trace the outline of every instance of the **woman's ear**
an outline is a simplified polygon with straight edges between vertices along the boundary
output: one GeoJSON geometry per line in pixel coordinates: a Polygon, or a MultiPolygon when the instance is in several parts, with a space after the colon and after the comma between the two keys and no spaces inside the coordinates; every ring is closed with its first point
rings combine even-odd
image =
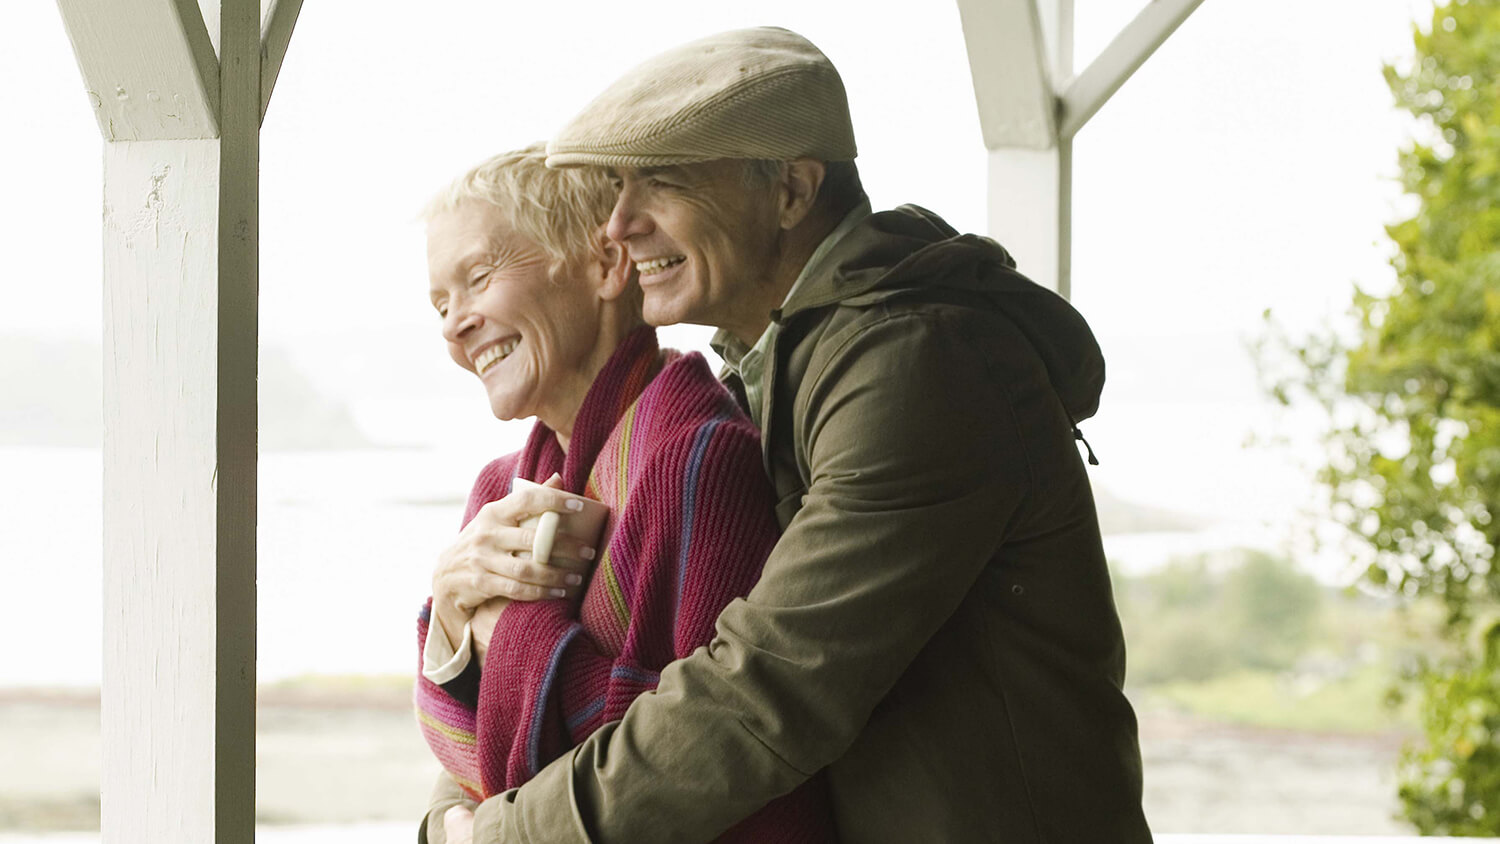
{"type": "Polygon", "coordinates": [[[595,233],[594,254],[594,273],[600,298],[609,301],[613,301],[622,295],[629,286],[635,271],[629,259],[628,252],[623,246],[606,235],[604,227],[600,227],[595,233]]]}

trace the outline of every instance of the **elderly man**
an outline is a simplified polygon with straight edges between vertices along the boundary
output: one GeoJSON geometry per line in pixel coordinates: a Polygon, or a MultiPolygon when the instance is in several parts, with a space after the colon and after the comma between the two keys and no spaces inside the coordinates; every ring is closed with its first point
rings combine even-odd
{"type": "MultiPolygon", "coordinates": [[[[783,534],[752,593],[723,610],[713,643],[663,671],[659,687],[520,788],[489,799],[475,811],[475,842],[704,842],[819,771],[825,771],[841,836],[847,842],[1147,842],[1135,717],[1123,693],[1124,649],[1089,485],[1075,441],[1077,421],[1094,413],[1103,381],[1103,360],[1085,322],[1063,299],[1020,276],[1007,252],[989,239],[959,233],[915,205],[872,214],[853,162],[856,152],[843,84],[828,58],[794,32],[767,28],[719,34],[670,51],[633,70],[589,105],[550,143],[548,165],[608,167],[621,190],[607,233],[626,247],[640,274],[649,322],[714,324],[730,383],[760,428],[783,534]]],[[[439,793],[429,827],[436,828],[447,804],[439,793]]]]}

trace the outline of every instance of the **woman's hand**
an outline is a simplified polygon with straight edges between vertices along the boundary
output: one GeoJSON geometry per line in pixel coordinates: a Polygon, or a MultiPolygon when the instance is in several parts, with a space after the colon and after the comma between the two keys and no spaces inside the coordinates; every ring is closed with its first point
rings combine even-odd
{"type": "Polygon", "coordinates": [[[476,609],[470,621],[472,637],[471,645],[473,656],[481,665],[485,662],[487,651],[500,615],[510,601],[506,598],[498,597],[489,600],[476,609]]]}
{"type": "Polygon", "coordinates": [[[449,808],[443,816],[444,830],[448,844],[472,844],[473,834],[474,815],[472,811],[464,806],[459,805],[449,808]]]}
{"type": "MultiPolygon", "coordinates": [[[[531,560],[534,529],[520,526],[522,521],[547,511],[568,512],[570,500],[549,488],[526,488],[484,505],[460,533],[455,542],[441,553],[433,577],[433,612],[454,647],[461,641],[463,625],[471,620],[476,609],[492,599],[531,601],[569,597],[579,586],[596,552],[578,539],[558,531],[551,558],[546,565],[531,560]]],[[[504,603],[498,602],[494,609],[496,618],[504,603]]],[[[493,618],[487,624],[493,630],[493,618]]]]}

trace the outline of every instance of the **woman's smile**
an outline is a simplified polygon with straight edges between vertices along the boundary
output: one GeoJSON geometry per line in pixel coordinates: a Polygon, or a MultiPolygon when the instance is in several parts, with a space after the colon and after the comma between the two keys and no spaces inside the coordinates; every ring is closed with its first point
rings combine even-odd
{"type": "Polygon", "coordinates": [[[482,377],[493,365],[506,358],[513,352],[521,341],[521,337],[517,336],[490,345],[480,351],[472,358],[476,373],[482,377]]]}

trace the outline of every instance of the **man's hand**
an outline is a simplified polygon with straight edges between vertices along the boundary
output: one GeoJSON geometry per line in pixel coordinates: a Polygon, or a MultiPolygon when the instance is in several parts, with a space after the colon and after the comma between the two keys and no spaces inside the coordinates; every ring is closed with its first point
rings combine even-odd
{"type": "MultiPolygon", "coordinates": [[[[543,564],[531,560],[534,530],[519,525],[523,520],[546,511],[567,512],[568,498],[553,493],[551,488],[528,488],[486,504],[463,529],[454,543],[441,553],[433,577],[433,612],[452,645],[461,641],[463,625],[472,619],[477,608],[494,598],[529,601],[568,597],[576,592],[596,552],[580,540],[559,531],[549,563],[543,564]]],[[[491,608],[496,618],[504,603],[499,602],[491,608]]],[[[494,618],[486,619],[492,630],[494,618]]]]}
{"type": "Polygon", "coordinates": [[[472,844],[473,838],[474,813],[465,806],[453,806],[443,815],[444,831],[448,844],[472,844]]]}

